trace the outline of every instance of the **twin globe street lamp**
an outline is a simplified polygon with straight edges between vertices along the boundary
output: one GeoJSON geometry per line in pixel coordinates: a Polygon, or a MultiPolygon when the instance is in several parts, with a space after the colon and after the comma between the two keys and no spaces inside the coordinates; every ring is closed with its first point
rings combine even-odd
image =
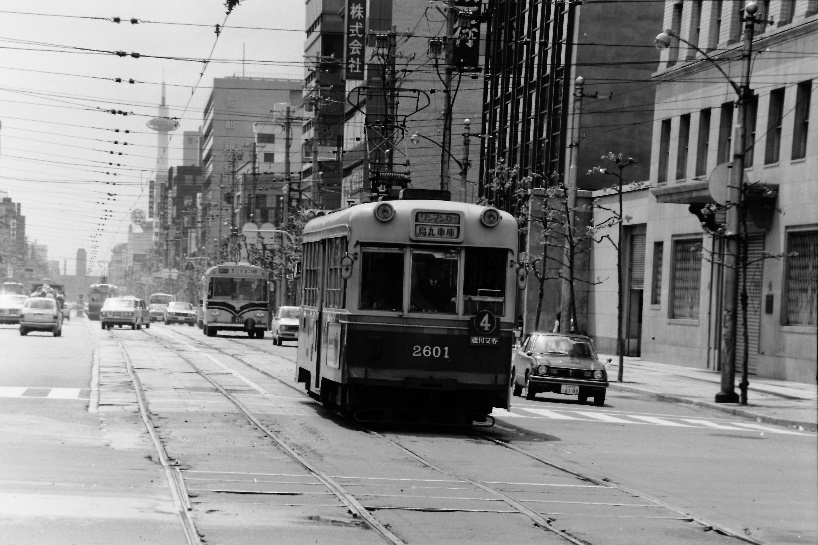
{"type": "MultiPolygon", "coordinates": [[[[739,84],[733,81],[715,60],[695,44],[684,39],[670,28],[656,36],[655,47],[660,50],[669,48],[672,37],[696,50],[722,74],[737,93],[737,118],[734,134],[732,172],[727,186],[725,238],[726,246],[723,258],[724,273],[722,299],[723,303],[721,361],[721,389],[715,396],[716,403],[734,403],[740,400],[735,391],[735,369],[739,268],[747,263],[739,263],[739,242],[743,235],[740,231],[744,191],[744,160],[749,130],[748,122],[749,102],[753,99],[750,84],[752,45],[755,24],[761,22],[756,3],[751,1],[745,5],[741,19],[744,24],[743,47],[741,57],[742,63],[742,76],[739,84]]],[[[741,386],[741,403],[747,404],[747,368],[744,364],[741,386]]]]}

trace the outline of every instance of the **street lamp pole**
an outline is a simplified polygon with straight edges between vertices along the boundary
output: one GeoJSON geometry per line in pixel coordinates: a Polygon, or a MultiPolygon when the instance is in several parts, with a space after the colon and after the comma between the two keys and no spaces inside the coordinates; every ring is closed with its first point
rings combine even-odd
{"type": "MultiPolygon", "coordinates": [[[[714,60],[697,46],[687,41],[670,31],[666,31],[656,37],[656,48],[666,48],[672,36],[698,51],[722,73],[737,93],[737,120],[734,132],[733,159],[731,176],[727,189],[726,205],[725,248],[723,259],[724,274],[722,298],[723,305],[722,322],[721,373],[721,390],[715,395],[715,403],[735,403],[739,401],[739,397],[735,390],[735,368],[739,269],[743,263],[739,260],[740,240],[745,234],[741,233],[741,217],[743,213],[744,173],[744,157],[749,127],[747,123],[748,104],[752,96],[750,85],[752,46],[755,25],[759,20],[757,16],[758,6],[753,2],[748,2],[744,9],[744,30],[742,56],[742,76],[739,84],[735,83],[714,60]]],[[[746,391],[747,385],[745,376],[742,381],[742,402],[746,402],[746,391]]]]}

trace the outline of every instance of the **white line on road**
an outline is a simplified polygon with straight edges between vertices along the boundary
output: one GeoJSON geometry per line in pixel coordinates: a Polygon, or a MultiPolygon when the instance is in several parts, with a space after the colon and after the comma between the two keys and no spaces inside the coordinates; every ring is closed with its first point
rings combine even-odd
{"type": "Polygon", "coordinates": [[[635,422],[630,421],[610,415],[609,414],[593,412],[575,411],[576,413],[587,417],[605,422],[613,423],[634,424],[635,422]]]}
{"type": "Polygon", "coordinates": [[[512,412],[505,409],[499,408],[494,408],[490,416],[506,418],[531,418],[531,417],[512,412]]]}
{"type": "Polygon", "coordinates": [[[46,397],[53,399],[75,399],[79,397],[80,392],[81,388],[52,388],[46,397]]]}
{"type": "Polygon", "coordinates": [[[542,416],[557,420],[580,420],[580,419],[545,409],[533,408],[527,408],[523,407],[522,410],[536,414],[542,416]]]}
{"type": "Polygon", "coordinates": [[[643,420],[647,422],[659,425],[667,426],[680,427],[692,427],[685,424],[671,421],[660,418],[648,416],[634,415],[630,415],[630,417],[636,419],[643,420]]]}
{"type": "Polygon", "coordinates": [[[0,387],[0,397],[20,397],[28,389],[25,387],[0,387]]]}
{"type": "Polygon", "coordinates": [[[733,426],[729,426],[716,423],[711,421],[696,419],[686,419],[685,417],[684,421],[692,424],[704,426],[709,428],[725,430],[732,430],[734,431],[743,429],[733,426]]]}
{"type": "Polygon", "coordinates": [[[811,434],[794,431],[791,431],[778,428],[769,427],[753,423],[734,423],[734,425],[739,426],[743,428],[771,433],[794,435],[809,435],[811,434]]]}

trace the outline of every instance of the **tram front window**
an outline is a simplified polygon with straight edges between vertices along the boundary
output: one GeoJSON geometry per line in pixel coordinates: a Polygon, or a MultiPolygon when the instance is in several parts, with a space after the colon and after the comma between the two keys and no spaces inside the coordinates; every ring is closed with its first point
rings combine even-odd
{"type": "Polygon", "coordinates": [[[415,312],[456,313],[458,268],[457,256],[441,252],[432,252],[416,251],[411,254],[412,266],[410,310],[415,312]]]}
{"type": "Polygon", "coordinates": [[[464,302],[464,313],[470,315],[482,310],[488,310],[498,316],[504,316],[504,297],[508,256],[508,251],[504,249],[492,248],[466,248],[465,253],[464,280],[463,294],[464,302]]]}
{"type": "Polygon", "coordinates": [[[398,311],[402,310],[402,302],[404,269],[404,255],[402,249],[363,249],[362,256],[361,297],[359,308],[363,310],[377,310],[398,311]]]}

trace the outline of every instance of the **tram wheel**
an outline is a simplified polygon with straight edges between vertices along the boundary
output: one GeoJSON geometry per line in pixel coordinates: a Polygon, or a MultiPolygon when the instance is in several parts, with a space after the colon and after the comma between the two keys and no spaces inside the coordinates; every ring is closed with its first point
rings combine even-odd
{"type": "Polygon", "coordinates": [[[261,339],[263,339],[265,335],[265,332],[262,330],[260,330],[256,332],[256,338],[261,339]]]}

